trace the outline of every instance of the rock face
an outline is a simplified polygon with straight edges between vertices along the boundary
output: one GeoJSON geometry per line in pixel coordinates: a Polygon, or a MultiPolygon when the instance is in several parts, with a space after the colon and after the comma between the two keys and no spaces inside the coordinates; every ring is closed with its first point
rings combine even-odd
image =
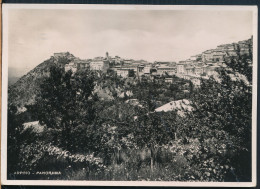
{"type": "Polygon", "coordinates": [[[28,122],[23,124],[23,129],[25,129],[21,132],[23,132],[28,129],[32,129],[32,131],[36,133],[40,133],[43,132],[45,126],[40,124],[39,121],[35,121],[31,122],[28,122]]]}
{"type": "Polygon", "coordinates": [[[193,110],[192,106],[189,104],[191,104],[189,100],[185,99],[182,100],[172,101],[166,104],[165,104],[162,106],[155,109],[155,112],[165,112],[172,111],[176,110],[178,115],[183,116],[185,115],[185,111],[188,111],[189,112],[193,110]]]}
{"type": "Polygon", "coordinates": [[[38,93],[39,93],[39,89],[40,85],[44,78],[49,77],[50,71],[50,67],[54,65],[56,66],[63,67],[76,57],[69,53],[63,53],[58,56],[53,56],[49,59],[40,64],[33,69],[25,75],[20,78],[17,82],[12,85],[9,86],[8,91],[8,104],[10,105],[14,105],[18,107],[24,107],[24,105],[27,105],[32,104],[35,102],[35,98],[38,93]]]}

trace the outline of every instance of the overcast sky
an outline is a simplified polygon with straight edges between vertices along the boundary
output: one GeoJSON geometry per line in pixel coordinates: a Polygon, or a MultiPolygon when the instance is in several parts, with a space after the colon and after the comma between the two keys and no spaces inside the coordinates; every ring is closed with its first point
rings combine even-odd
{"type": "Polygon", "coordinates": [[[250,38],[252,34],[252,12],[248,11],[198,11],[170,10],[166,11],[152,10],[38,10],[33,10],[26,9],[22,10],[9,10],[9,67],[18,68],[22,68],[26,71],[28,71],[51,56],[55,52],[61,52],[68,51],[80,58],[92,58],[96,56],[105,56],[106,51],[112,56],[118,55],[123,58],[144,59],[150,61],[177,61],[186,59],[207,49],[216,48],[216,46],[225,43],[230,43],[250,38]]]}

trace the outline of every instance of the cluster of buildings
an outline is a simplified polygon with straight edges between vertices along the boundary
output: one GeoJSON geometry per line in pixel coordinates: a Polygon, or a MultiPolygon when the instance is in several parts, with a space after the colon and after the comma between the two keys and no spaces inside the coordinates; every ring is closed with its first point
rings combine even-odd
{"type": "MultiPolygon", "coordinates": [[[[140,77],[146,76],[152,79],[164,77],[166,82],[172,82],[174,76],[190,80],[196,85],[199,85],[200,80],[201,76],[206,78],[212,75],[216,74],[216,69],[221,67],[225,67],[224,60],[227,57],[231,57],[243,55],[249,55],[252,51],[252,36],[250,39],[242,41],[236,43],[220,45],[215,49],[207,50],[198,55],[192,56],[188,59],[183,61],[179,61],[178,63],[169,61],[170,62],[148,62],[144,60],[123,59],[118,56],[112,57],[107,53],[105,57],[97,57],[93,59],[82,60],[75,57],[72,61],[65,65],[65,71],[71,70],[75,72],[79,69],[88,67],[92,70],[100,71],[105,73],[108,69],[112,70],[117,73],[117,75],[124,78],[129,77],[140,77]]],[[[61,56],[62,53],[55,53],[54,56],[55,57],[61,56]]]]}

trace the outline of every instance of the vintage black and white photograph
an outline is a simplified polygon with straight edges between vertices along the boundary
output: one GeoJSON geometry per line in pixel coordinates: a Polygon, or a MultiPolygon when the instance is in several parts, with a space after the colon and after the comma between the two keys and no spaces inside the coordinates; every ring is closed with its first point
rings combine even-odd
{"type": "Polygon", "coordinates": [[[51,185],[67,183],[86,185],[168,185],[209,185],[213,183],[217,186],[230,184],[234,186],[254,186],[256,182],[256,142],[257,40],[257,6],[177,6],[113,5],[21,5],[3,4],[2,121],[2,159],[1,175],[3,184],[17,184],[51,185]]]}

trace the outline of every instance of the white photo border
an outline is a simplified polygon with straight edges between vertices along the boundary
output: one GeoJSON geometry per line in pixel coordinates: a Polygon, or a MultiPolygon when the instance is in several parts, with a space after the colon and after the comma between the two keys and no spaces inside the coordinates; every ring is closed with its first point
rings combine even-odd
{"type": "Polygon", "coordinates": [[[134,186],[158,186],[162,187],[177,186],[194,186],[207,187],[211,186],[218,187],[255,187],[257,180],[256,171],[257,173],[257,97],[257,79],[258,81],[257,73],[258,39],[258,6],[251,6],[207,5],[102,5],[62,4],[3,4],[2,9],[2,24],[3,28],[2,41],[2,107],[1,117],[2,115],[1,128],[1,185],[39,185],[44,186],[48,185],[63,186],[134,186]],[[88,9],[105,10],[136,10],[134,9],[143,10],[201,10],[214,11],[218,10],[233,11],[252,11],[253,19],[253,76],[252,121],[252,182],[185,182],[163,181],[85,181],[51,180],[8,180],[7,177],[7,111],[8,89],[8,11],[14,9],[79,9],[84,10],[88,9]]]}

